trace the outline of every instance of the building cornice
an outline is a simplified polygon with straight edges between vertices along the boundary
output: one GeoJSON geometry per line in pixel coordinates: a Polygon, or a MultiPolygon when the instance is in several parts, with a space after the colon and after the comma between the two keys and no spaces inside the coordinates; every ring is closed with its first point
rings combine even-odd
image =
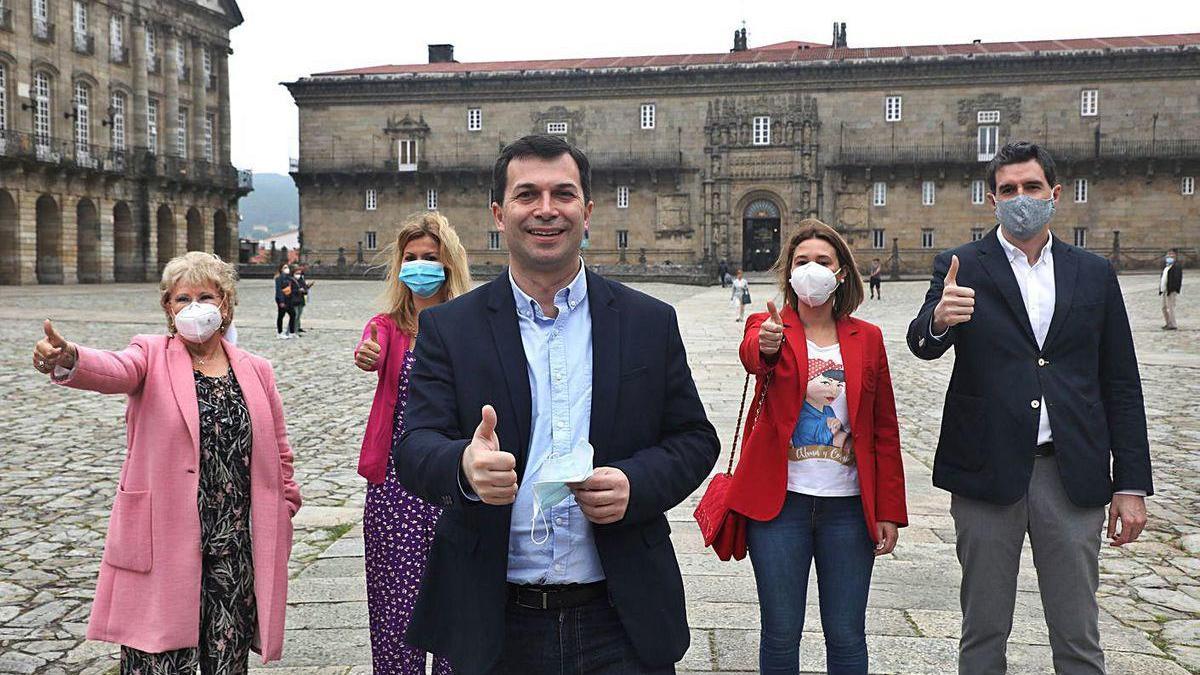
{"type": "Polygon", "coordinates": [[[458,101],[611,98],[615,96],[702,96],[762,93],[764,86],[805,92],[1019,84],[1051,84],[1067,82],[1102,82],[1154,79],[1200,79],[1200,49],[1190,48],[1165,53],[1048,55],[1021,57],[906,59],[884,62],[757,64],[753,66],[688,67],[648,69],[593,70],[569,72],[499,73],[475,73],[433,76],[349,76],[305,78],[285,84],[298,104],[374,104],[385,100],[417,103],[458,101]]]}

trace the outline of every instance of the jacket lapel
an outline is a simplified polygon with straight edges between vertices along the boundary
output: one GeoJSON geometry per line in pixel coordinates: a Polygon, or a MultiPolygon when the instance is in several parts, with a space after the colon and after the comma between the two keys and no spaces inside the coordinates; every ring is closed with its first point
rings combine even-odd
{"type": "Polygon", "coordinates": [[[1043,347],[1043,351],[1051,345],[1055,337],[1061,330],[1071,306],[1076,283],[1078,268],[1078,260],[1074,249],[1056,238],[1051,247],[1051,251],[1054,267],[1055,289],[1055,307],[1052,319],[1043,347]]]}
{"type": "Polygon", "coordinates": [[[977,258],[981,266],[992,280],[1000,294],[1009,306],[1027,339],[1036,346],[1036,341],[1015,275],[1004,250],[997,239],[996,229],[984,237],[978,249],[977,258]]]}
{"type": "Polygon", "coordinates": [[[176,336],[169,339],[166,356],[172,390],[192,440],[194,465],[199,467],[199,410],[191,359],[182,339],[176,336]]]}
{"type": "Polygon", "coordinates": [[[855,429],[855,420],[861,393],[863,361],[861,335],[857,325],[847,317],[837,321],[836,325],[844,372],[845,390],[850,429],[855,429]]]}
{"type": "MultiPolygon", "coordinates": [[[[620,368],[620,314],[614,303],[615,299],[606,281],[588,270],[587,277],[589,310],[592,324],[592,405],[590,413],[589,440],[598,453],[612,446],[608,441],[615,426],[620,368]]],[[[601,460],[594,462],[599,465],[601,460]]]]}
{"type": "MultiPolygon", "coordinates": [[[[518,434],[519,446],[514,453],[517,459],[517,471],[519,479],[524,475],[530,437],[532,406],[526,359],[518,322],[516,305],[507,268],[491,284],[488,301],[488,321],[509,395],[509,404],[518,434]]],[[[510,421],[498,410],[498,427],[510,421]]]]}

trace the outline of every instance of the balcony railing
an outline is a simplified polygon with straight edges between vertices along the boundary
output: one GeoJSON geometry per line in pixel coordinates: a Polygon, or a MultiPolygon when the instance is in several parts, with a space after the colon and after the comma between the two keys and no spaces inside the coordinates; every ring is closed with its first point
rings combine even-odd
{"type": "MultiPolygon", "coordinates": [[[[449,151],[423,154],[415,164],[400,165],[397,158],[382,153],[377,155],[332,154],[306,153],[301,158],[290,158],[289,166],[291,173],[317,173],[326,172],[349,173],[374,173],[403,171],[430,172],[491,172],[498,154],[494,152],[463,152],[449,151]]],[[[594,171],[679,169],[683,167],[682,155],[677,149],[645,149],[586,152],[594,171]]]]}
{"type": "Polygon", "coordinates": [[[12,10],[8,8],[0,9],[0,30],[12,31],[12,10]]]}
{"type": "Polygon", "coordinates": [[[73,50],[78,53],[89,55],[94,54],[94,36],[87,34],[77,32],[73,34],[73,50]]]}
{"type": "Polygon", "coordinates": [[[33,35],[35,39],[46,42],[53,42],[55,34],[55,24],[51,23],[47,21],[35,18],[33,21],[33,35]]]}
{"type": "Polygon", "coordinates": [[[167,155],[157,155],[143,148],[115,149],[95,144],[80,143],[70,140],[37,135],[14,131],[0,131],[0,162],[20,161],[131,176],[157,176],[186,182],[215,184],[227,189],[253,189],[253,180],[250,171],[239,171],[231,166],[167,155]]]}
{"type": "Polygon", "coordinates": [[[124,65],[129,63],[129,52],[128,48],[122,45],[115,45],[110,48],[110,59],[112,63],[124,65]]]}
{"type": "MultiPolygon", "coordinates": [[[[1101,139],[1097,141],[1051,141],[1041,144],[1057,162],[1075,162],[1101,160],[1200,159],[1200,139],[1101,139]]],[[[983,153],[975,143],[956,145],[866,145],[844,146],[833,152],[831,164],[835,166],[888,166],[946,164],[980,164],[989,160],[992,153],[983,153]]]]}

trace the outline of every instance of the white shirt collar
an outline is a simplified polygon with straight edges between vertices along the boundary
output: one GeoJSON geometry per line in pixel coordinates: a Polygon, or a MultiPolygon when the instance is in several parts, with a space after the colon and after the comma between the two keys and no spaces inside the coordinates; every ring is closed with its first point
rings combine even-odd
{"type": "MultiPolygon", "coordinates": [[[[1009,242],[1003,235],[1001,226],[996,227],[996,236],[1005,252],[1010,264],[1019,259],[1027,262],[1027,257],[1024,252],[1009,242]]],[[[1052,259],[1052,245],[1054,238],[1051,233],[1039,256],[1038,262],[1052,259]]]]}

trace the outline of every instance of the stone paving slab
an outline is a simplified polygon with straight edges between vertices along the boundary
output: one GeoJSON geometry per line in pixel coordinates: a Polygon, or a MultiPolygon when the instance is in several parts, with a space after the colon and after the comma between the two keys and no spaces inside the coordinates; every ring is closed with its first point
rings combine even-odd
{"type": "MultiPolygon", "coordinates": [[[[115,666],[116,647],[82,640],[108,517],[125,445],[124,400],[52,387],[29,368],[29,351],[47,315],[70,340],[117,350],[136,332],[161,332],[164,322],[151,284],[115,284],[102,286],[0,287],[0,382],[8,404],[0,412],[0,673],[106,673],[115,666]]],[[[277,372],[305,505],[296,518],[284,660],[266,667],[252,661],[252,672],[274,675],[367,675],[370,671],[361,523],[364,487],[356,472],[358,449],[373,391],[374,377],[353,369],[350,353],[379,290],[375,283],[321,280],[303,319],[309,333],[301,340],[275,340],[273,289],[268,279],[243,281],[237,323],[243,346],[272,360],[277,372]]],[[[1122,276],[1145,388],[1157,494],[1148,501],[1151,520],[1142,540],[1131,547],[1101,551],[1101,625],[1110,673],[1200,674],[1200,414],[1200,292],[1179,297],[1180,331],[1161,332],[1156,276],[1122,276]]],[[[866,303],[856,315],[883,327],[900,414],[911,527],[902,530],[898,548],[876,564],[867,619],[871,673],[946,673],[954,670],[960,619],[957,598],[958,573],[948,495],[930,486],[930,469],[952,357],[926,364],[910,356],[903,342],[904,331],[926,288],[923,282],[884,283],[887,300],[866,303]]],[[[754,672],[757,668],[758,618],[755,581],[749,561],[721,562],[703,547],[691,517],[699,492],[668,513],[688,599],[693,644],[678,668],[688,672],[754,672]]],[[[729,311],[727,290],[644,283],[636,286],[675,305],[701,396],[724,444],[731,438],[744,376],[735,354],[742,327],[729,311]]],[[[1053,672],[1033,566],[1026,546],[1009,653],[1010,673],[1053,672]]],[[[824,672],[824,655],[815,579],[811,577],[801,663],[805,672],[824,672]]],[[[764,304],[774,290],[756,283],[753,295],[764,304]]]]}

